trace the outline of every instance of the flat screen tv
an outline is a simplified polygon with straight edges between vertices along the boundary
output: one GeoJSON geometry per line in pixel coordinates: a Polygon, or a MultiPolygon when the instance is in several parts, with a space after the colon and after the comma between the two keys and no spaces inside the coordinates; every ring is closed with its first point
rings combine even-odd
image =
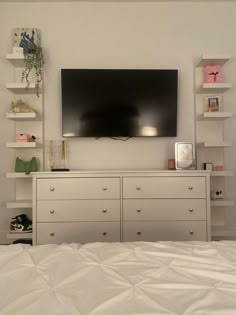
{"type": "Polygon", "coordinates": [[[178,79],[178,70],[174,69],[169,70],[145,69],[61,69],[62,107],[62,128],[64,137],[175,137],[177,132],[177,101],[178,79]]]}

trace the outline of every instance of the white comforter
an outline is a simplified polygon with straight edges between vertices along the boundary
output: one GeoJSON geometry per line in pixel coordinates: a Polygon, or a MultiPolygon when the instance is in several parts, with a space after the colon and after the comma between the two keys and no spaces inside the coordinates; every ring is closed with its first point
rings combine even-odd
{"type": "Polygon", "coordinates": [[[73,315],[82,314],[99,315],[142,314],[149,315],[153,314],[216,315],[236,315],[236,242],[217,242],[213,243],[193,242],[160,242],[154,243],[139,242],[135,243],[95,243],[83,245],[74,244],[31,246],[23,245],[0,246],[0,315],[73,315]]]}

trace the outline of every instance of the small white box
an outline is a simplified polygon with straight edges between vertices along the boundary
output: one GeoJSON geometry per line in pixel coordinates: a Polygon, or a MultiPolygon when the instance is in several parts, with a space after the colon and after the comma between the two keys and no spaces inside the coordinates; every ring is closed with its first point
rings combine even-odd
{"type": "Polygon", "coordinates": [[[22,55],[23,53],[23,48],[21,47],[13,47],[13,54],[18,54],[22,55]]]}

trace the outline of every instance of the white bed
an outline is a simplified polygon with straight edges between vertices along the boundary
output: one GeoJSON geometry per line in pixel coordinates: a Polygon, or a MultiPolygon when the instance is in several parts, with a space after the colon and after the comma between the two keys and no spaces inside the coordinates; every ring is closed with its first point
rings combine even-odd
{"type": "Polygon", "coordinates": [[[74,244],[32,246],[20,244],[7,246],[0,246],[0,315],[7,315],[88,315],[101,315],[158,314],[211,315],[236,315],[236,242],[163,242],[149,243],[145,242],[127,243],[93,243],[84,245],[74,244]]]}

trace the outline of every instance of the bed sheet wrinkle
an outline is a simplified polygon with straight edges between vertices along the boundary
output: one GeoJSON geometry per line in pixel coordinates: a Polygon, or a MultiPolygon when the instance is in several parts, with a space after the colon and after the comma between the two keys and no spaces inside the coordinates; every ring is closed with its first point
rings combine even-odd
{"type": "Polygon", "coordinates": [[[186,270],[179,269],[169,266],[169,267],[165,269],[163,268],[162,272],[156,271],[154,270],[152,274],[148,277],[146,282],[149,283],[153,283],[158,284],[170,282],[185,283],[189,283],[193,285],[199,286],[206,286],[206,284],[203,285],[201,280],[194,275],[189,274],[184,271],[186,270]]]}
{"type": "Polygon", "coordinates": [[[86,314],[93,315],[106,315],[104,314],[111,315],[119,314],[126,315],[132,314],[134,315],[139,314],[143,314],[148,315],[146,314],[171,315],[176,315],[175,311],[174,313],[170,312],[170,309],[164,307],[158,303],[154,301],[149,299],[144,295],[143,295],[141,291],[136,288],[131,288],[125,291],[113,298],[108,300],[106,299],[102,304],[101,302],[95,306],[86,314]]]}
{"type": "Polygon", "coordinates": [[[128,280],[131,285],[142,284],[144,284],[151,281],[151,280],[155,278],[155,281],[160,278],[161,274],[165,274],[168,273],[169,267],[167,266],[158,266],[158,269],[154,266],[150,266],[149,268],[143,268],[145,267],[139,268],[132,268],[132,266],[124,266],[120,267],[115,266],[113,269],[115,273],[120,275],[124,279],[128,280]],[[159,275],[155,277],[154,276],[154,275],[159,275]]]}
{"type": "Polygon", "coordinates": [[[161,307],[161,308],[167,312],[167,314],[183,314],[183,309],[180,308],[179,302],[175,303],[171,303],[171,302],[168,298],[168,291],[164,291],[164,294],[158,294],[155,288],[146,287],[142,286],[143,287],[139,287],[139,289],[142,293],[142,297],[143,299],[145,298],[147,303],[157,309],[161,307]]]}
{"type": "Polygon", "coordinates": [[[224,280],[224,274],[228,275],[227,274],[229,271],[225,269],[217,271],[216,269],[215,274],[211,269],[210,265],[209,267],[208,265],[207,270],[204,266],[200,266],[196,265],[190,268],[183,266],[185,267],[173,266],[172,269],[172,274],[166,275],[164,275],[165,279],[173,279],[181,281],[185,280],[187,282],[194,283],[194,284],[214,286],[218,283],[220,282],[221,284],[226,283],[230,283],[230,285],[231,279],[230,275],[235,273],[235,271],[230,273],[228,277],[229,282],[222,281],[222,277],[224,280]],[[207,272],[211,273],[212,272],[212,273],[211,277],[207,272]],[[173,273],[174,277],[171,277],[173,273]],[[217,277],[213,276],[217,274],[217,277]],[[176,272],[174,276],[174,271],[176,272]]]}
{"type": "Polygon", "coordinates": [[[97,262],[110,263],[121,261],[122,262],[127,260],[128,256],[130,256],[131,255],[130,250],[122,246],[122,243],[91,243],[96,245],[94,247],[89,244],[85,244],[81,251],[82,252],[84,256],[90,257],[93,261],[97,262]]]}
{"type": "Polygon", "coordinates": [[[56,286],[57,289],[66,287],[77,286],[77,282],[78,283],[86,282],[83,280],[86,279],[88,276],[88,284],[90,284],[92,286],[96,285],[98,283],[98,279],[96,279],[97,271],[97,267],[95,266],[88,266],[85,268],[81,268],[80,271],[76,272],[73,272],[65,277],[61,277],[63,278],[59,281],[57,281],[56,286]],[[95,275],[93,279],[92,280],[91,274],[93,274],[95,275]]]}
{"type": "Polygon", "coordinates": [[[208,291],[207,290],[206,294],[201,296],[201,299],[198,299],[192,303],[187,307],[186,308],[185,312],[188,312],[189,315],[192,314],[209,314],[230,315],[235,315],[236,305],[235,298],[232,297],[226,294],[222,295],[219,291],[212,289],[208,291]]]}
{"type": "Polygon", "coordinates": [[[98,308],[101,305],[107,305],[108,308],[109,304],[112,311],[110,314],[113,315],[113,311],[120,308],[120,303],[124,302],[125,298],[133,288],[117,287],[108,286],[105,288],[101,289],[99,281],[96,287],[91,291],[89,287],[84,287],[79,284],[79,288],[75,286],[73,287],[62,287],[59,291],[62,296],[62,298],[66,300],[69,304],[73,304],[83,315],[92,314],[92,313],[97,314],[94,310],[98,308]]]}
{"type": "MultiPolygon", "coordinates": [[[[191,290],[189,295],[189,290],[188,288],[180,290],[158,288],[158,291],[150,288],[151,287],[146,287],[145,290],[146,294],[152,299],[160,302],[164,307],[168,308],[177,314],[182,315],[197,315],[201,314],[204,315],[208,315],[204,309],[196,312],[192,312],[191,307],[192,305],[197,303],[197,301],[203,299],[207,294],[207,290],[191,290]],[[188,298],[185,297],[188,296],[188,298]]],[[[226,314],[220,314],[223,315],[228,315],[226,314]]]]}
{"type": "Polygon", "coordinates": [[[73,315],[75,314],[82,315],[74,306],[73,304],[66,304],[54,290],[47,290],[49,291],[39,292],[41,293],[30,300],[23,296],[19,301],[13,301],[10,305],[9,303],[5,309],[0,308],[0,314],[3,315],[43,315],[41,314],[50,315],[73,315]]]}
{"type": "Polygon", "coordinates": [[[31,246],[28,250],[37,262],[43,264],[50,264],[52,260],[56,260],[65,256],[72,255],[74,250],[72,244],[61,244],[59,247],[55,244],[45,244],[47,245],[39,246],[31,246]]]}
{"type": "Polygon", "coordinates": [[[46,291],[50,289],[50,285],[49,285],[47,280],[41,275],[36,272],[34,268],[30,268],[26,267],[13,273],[11,278],[7,273],[6,277],[0,276],[0,310],[3,308],[15,303],[18,304],[22,301],[22,298],[29,301],[29,303],[34,299],[42,294],[46,291]]]}
{"type": "Polygon", "coordinates": [[[31,266],[35,266],[35,264],[31,256],[28,252],[20,251],[22,252],[16,251],[16,253],[11,253],[7,258],[7,255],[1,255],[0,262],[0,273],[4,274],[5,273],[14,268],[15,269],[19,269],[23,267],[28,265],[31,266]],[[11,269],[9,268],[12,267],[11,269]]]}
{"type": "MultiPolygon", "coordinates": [[[[226,269],[223,273],[221,270],[217,271],[211,270],[210,268],[208,269],[204,269],[200,267],[200,268],[196,266],[197,267],[192,266],[194,267],[186,267],[182,268],[183,272],[187,273],[185,274],[190,274],[199,278],[199,280],[204,280],[205,282],[210,284],[219,282],[235,284],[236,286],[236,274],[232,273],[233,272],[230,273],[226,272],[226,269]]],[[[180,270],[181,268],[182,267],[177,268],[180,270]]]]}
{"type": "Polygon", "coordinates": [[[53,286],[60,286],[60,284],[68,281],[69,282],[75,278],[79,277],[81,275],[89,273],[90,269],[96,267],[97,263],[89,258],[85,255],[77,251],[73,252],[72,250],[61,255],[52,256],[51,259],[42,265],[41,266],[45,273],[49,278],[49,280],[53,286]]]}
{"type": "Polygon", "coordinates": [[[0,248],[0,262],[3,266],[4,274],[0,268],[0,315],[58,315],[174,315],[236,315],[236,242],[221,244],[197,242],[185,242],[176,244],[175,242],[159,243],[138,242],[129,244],[107,243],[94,243],[78,246],[74,244],[31,246],[16,246],[10,247],[9,254],[10,259],[7,265],[7,248],[0,248]],[[7,282],[5,273],[9,276],[12,281],[7,282]],[[12,256],[14,247],[16,251],[16,256],[12,256]]]}

